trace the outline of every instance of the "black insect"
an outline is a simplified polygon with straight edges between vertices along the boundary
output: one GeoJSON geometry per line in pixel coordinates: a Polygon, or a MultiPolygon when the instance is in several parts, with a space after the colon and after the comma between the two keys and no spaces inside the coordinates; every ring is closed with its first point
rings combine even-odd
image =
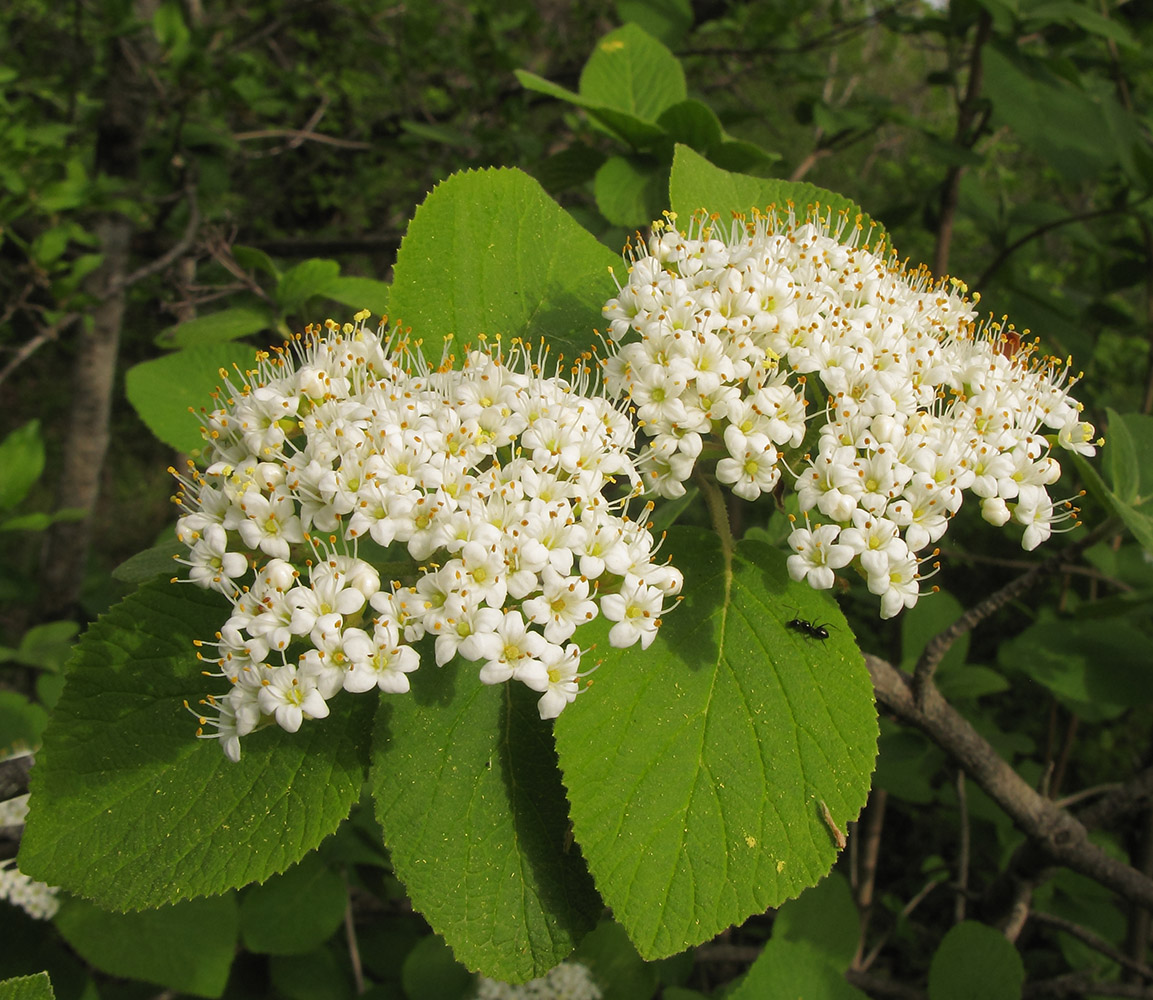
{"type": "Polygon", "coordinates": [[[803,635],[808,638],[823,641],[829,638],[828,624],[816,624],[798,617],[795,617],[786,623],[787,627],[803,635]]]}

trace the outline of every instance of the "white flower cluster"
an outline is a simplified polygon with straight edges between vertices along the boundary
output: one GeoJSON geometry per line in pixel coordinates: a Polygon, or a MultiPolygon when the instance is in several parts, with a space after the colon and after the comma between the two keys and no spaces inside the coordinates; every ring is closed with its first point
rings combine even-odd
{"type": "Polygon", "coordinates": [[[290,732],[329,713],[327,701],[340,691],[405,693],[420,657],[412,644],[430,635],[439,666],[458,656],[481,664],[479,678],[488,685],[516,679],[539,693],[541,718],[554,718],[577,695],[582,649],[571,640],[578,627],[602,614],[613,623],[609,642],[616,647],[651,644],[668,599],[679,592],[683,577],[674,567],[655,561],[656,547],[646,524],[628,519],[626,509],[640,482],[629,453],[635,433],[627,417],[602,398],[589,394],[589,372],[577,367],[571,380],[545,373],[525,346],[469,352],[461,367],[431,369],[403,339],[365,328],[366,311],[350,324],[313,328],[278,354],[262,355],[238,385],[225,376],[225,389],[205,423],[207,469],[180,478],[178,538],[188,546],[188,578],[229,597],[234,609],[204,656],[232,686],[226,695],[201,702],[201,736],[220,739],[228,757],[239,759],[239,737],[273,721],[290,732]],[[382,586],[384,572],[400,579],[382,586]]]}
{"type": "Polygon", "coordinates": [[[14,860],[0,863],[0,900],[6,900],[21,908],[32,918],[40,920],[51,920],[56,914],[60,905],[57,896],[59,889],[33,879],[19,871],[14,860]]]}
{"type": "Polygon", "coordinates": [[[1054,523],[1073,515],[1056,511],[1047,489],[1061,474],[1052,446],[1093,454],[1093,430],[1067,392],[1074,383],[1066,364],[1032,358],[1035,347],[1001,324],[976,325],[974,305],[955,282],[933,280],[924,268],[909,272],[890,254],[856,245],[861,227],[813,214],[800,223],[791,211],[735,221],[726,241],[701,217],[684,234],[668,224],[655,226],[646,249],[630,249],[628,282],[603,308],[615,349],[605,364],[608,391],[630,400],[649,442],[638,460],[649,488],[667,497],[681,496],[698,460],[712,459],[717,480],[748,500],[776,491],[784,470],[794,486],[806,523],[790,535],[789,574],[819,589],[832,587],[835,570],[855,563],[881,601],[881,616],[890,617],[917,601],[923,550],[940,539],[967,490],[979,498],[984,519],[998,526],[1012,520],[1024,526],[1023,546],[1029,551],[1049,536],[1054,523]],[[809,409],[820,427],[809,431],[809,409]],[[795,474],[786,462],[801,457],[795,474]]]}
{"type": "Polygon", "coordinates": [[[563,962],[551,970],[544,976],[520,985],[509,984],[481,977],[475,996],[477,1000],[599,1000],[603,995],[587,966],[577,962],[563,962]]]}

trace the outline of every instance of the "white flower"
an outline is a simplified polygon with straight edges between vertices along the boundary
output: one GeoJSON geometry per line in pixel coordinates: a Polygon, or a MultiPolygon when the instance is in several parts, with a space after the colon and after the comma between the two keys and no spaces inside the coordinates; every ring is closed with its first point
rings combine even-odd
{"type": "Polygon", "coordinates": [[[329,713],[329,709],[317,686],[316,680],[305,674],[300,676],[293,665],[285,665],[277,670],[266,680],[259,694],[259,705],[264,714],[273,716],[277,724],[290,733],[297,732],[305,718],[325,718],[329,713]]]}
{"type": "Polygon", "coordinates": [[[853,546],[837,542],[840,530],[836,525],[824,524],[813,530],[801,528],[795,530],[789,535],[788,543],[795,553],[787,559],[788,572],[794,581],[807,580],[814,589],[830,589],[836,579],[833,570],[849,565],[855,554],[853,546]]]}
{"type": "Polygon", "coordinates": [[[607,619],[616,623],[609,632],[609,643],[616,648],[626,648],[640,641],[642,649],[647,649],[655,638],[662,611],[664,593],[660,589],[646,584],[638,577],[628,574],[623,580],[619,593],[607,594],[600,599],[601,610],[607,619]]]}
{"type": "MultiPolygon", "coordinates": [[[[234,607],[215,639],[198,642],[204,661],[233,685],[225,696],[203,701],[199,734],[219,740],[227,756],[238,760],[243,736],[274,721],[288,732],[329,713],[328,700],[343,692],[405,692],[420,659],[412,645],[430,633],[438,665],[458,656],[478,663],[485,683],[514,679],[547,696],[545,709],[554,714],[566,705],[579,668],[580,648],[567,639],[601,612],[595,598],[602,576],[614,588],[628,572],[661,595],[675,597],[683,580],[673,567],[653,564],[654,543],[645,526],[629,521],[622,493],[642,482],[626,408],[593,394],[591,374],[579,368],[549,376],[546,355],[516,343],[507,353],[499,342],[466,354],[462,368],[430,367],[399,331],[391,340],[357,325],[328,322],[241,373],[239,385],[225,376],[220,405],[206,419],[205,473],[192,466],[180,480],[180,532],[193,582],[223,591],[234,607]],[[387,564],[391,582],[383,590],[381,576],[387,564]]],[[[712,381],[749,368],[728,359],[702,328],[696,347],[667,361],[647,354],[639,362],[654,369],[654,398],[689,377],[712,381]]],[[[686,425],[668,431],[671,444],[691,465],[711,424],[696,391],[686,425]]],[[[636,633],[647,645],[656,629],[655,620],[636,633]]],[[[688,313],[665,316],[672,330],[688,313]]]]}

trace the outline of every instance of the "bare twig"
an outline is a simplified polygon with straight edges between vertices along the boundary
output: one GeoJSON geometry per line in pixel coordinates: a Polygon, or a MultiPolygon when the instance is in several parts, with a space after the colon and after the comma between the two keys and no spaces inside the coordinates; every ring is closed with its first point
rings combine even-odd
{"type": "Polygon", "coordinates": [[[1101,217],[1119,214],[1128,214],[1132,212],[1132,205],[1122,208],[1112,208],[1095,210],[1076,214],[1038,226],[1009,244],[1000,251],[977,279],[969,285],[974,290],[980,290],[1004,263],[1006,259],[1023,246],[1056,228],[1101,217]]]}
{"type": "Polygon", "coordinates": [[[47,343],[56,340],[60,333],[74,322],[81,318],[79,313],[71,312],[48,326],[44,327],[32,338],[21,346],[0,372],[0,385],[4,382],[14,371],[38,350],[47,343]]]}
{"type": "Polygon", "coordinates": [[[928,678],[914,694],[914,680],[883,659],[866,654],[866,661],[879,703],[903,722],[919,729],[960,764],[968,774],[1050,858],[1110,888],[1127,899],[1153,908],[1153,879],[1112,858],[1089,840],[1086,828],[1076,818],[1030,787],[965,718],[950,706],[928,678]]]}
{"type": "Polygon", "coordinates": [[[956,787],[959,809],[959,846],[957,864],[957,877],[956,881],[957,891],[954,898],[954,923],[964,922],[966,915],[966,894],[968,883],[970,856],[970,832],[964,770],[958,770],[956,778],[956,787]]]}
{"type": "Polygon", "coordinates": [[[1114,982],[1101,982],[1084,973],[1072,973],[1023,984],[1022,997],[1028,1000],[1069,1000],[1086,997],[1105,997],[1128,998],[1128,1000],[1153,1000],[1153,990],[1140,985],[1114,982]]]}
{"type": "Polygon", "coordinates": [[[1062,808],[1068,808],[1092,797],[1119,790],[1123,787],[1120,783],[1113,782],[1084,789],[1056,800],[1056,804],[1062,808]]]}
{"type": "Polygon", "coordinates": [[[241,141],[281,137],[291,137],[292,141],[282,146],[270,150],[248,155],[259,156],[273,155],[297,147],[307,140],[340,148],[368,150],[373,148],[371,144],[362,141],[341,139],[321,133],[287,129],[267,129],[233,134],[232,138],[241,141]]]}
{"type": "Polygon", "coordinates": [[[862,970],[855,970],[851,969],[845,973],[846,981],[864,991],[871,997],[888,998],[895,1000],[925,1000],[926,996],[925,992],[895,981],[885,976],[872,974],[862,970]]]}
{"type": "Polygon", "coordinates": [[[862,959],[873,911],[877,867],[887,804],[887,790],[875,786],[870,793],[863,821],[858,827],[858,835],[852,842],[855,850],[859,850],[859,881],[856,894],[857,907],[860,913],[860,932],[857,952],[853,962],[853,968],[867,968],[862,959]]]}
{"type": "Polygon", "coordinates": [[[1066,933],[1126,968],[1147,979],[1153,980],[1153,969],[1140,962],[1135,961],[1086,928],[1073,922],[1052,914],[1034,911],[1029,918],[1035,923],[1050,926],[1066,933]]]}
{"type": "MultiPolygon", "coordinates": [[[[1131,961],[1146,969],[1146,958],[1153,915],[1148,909],[1130,903],[1126,945],[1131,961]]],[[[1131,856],[1134,866],[1148,876],[1153,876],[1153,807],[1147,806],[1144,811],[1143,819],[1136,849],[1131,856]]],[[[1139,973],[1149,979],[1146,972],[1139,973]]]]}
{"type": "Polygon", "coordinates": [[[352,899],[349,889],[347,870],[343,874],[347,900],[344,921],[350,959],[357,996],[365,993],[367,988],[364,977],[354,919],[352,899]]]}
{"type": "Polygon", "coordinates": [[[109,283],[103,293],[104,298],[110,297],[143,280],[166,269],[182,257],[190,248],[195,240],[200,223],[200,214],[195,183],[191,174],[186,181],[184,193],[188,206],[188,219],[185,229],[180,238],[171,248],[159,257],[129,274],[109,283]]]}
{"type": "MultiPolygon", "coordinates": [[[[907,918],[920,904],[943,880],[935,879],[927,882],[909,901],[901,910],[898,921],[907,918]]],[[[860,972],[870,968],[893,934],[890,928],[874,946],[863,960],[854,969],[859,968],[860,972]]]]}

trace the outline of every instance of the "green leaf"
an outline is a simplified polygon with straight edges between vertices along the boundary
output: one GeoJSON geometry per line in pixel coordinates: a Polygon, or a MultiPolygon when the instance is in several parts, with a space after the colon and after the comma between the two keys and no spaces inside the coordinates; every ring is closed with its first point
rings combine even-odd
{"type": "MultiPolygon", "coordinates": [[[[222,383],[220,371],[237,365],[242,371],[254,366],[255,352],[251,347],[232,343],[223,343],[218,345],[189,348],[135,365],[126,372],[125,393],[141,418],[157,438],[181,452],[196,454],[203,445],[198,414],[213,407],[212,394],[222,383]]],[[[229,375],[234,381],[238,377],[233,370],[229,375]]]]}
{"type": "Polygon", "coordinates": [[[1031,7],[1024,13],[1023,26],[1025,30],[1044,29],[1055,23],[1071,22],[1091,34],[1113,40],[1123,47],[1139,51],[1140,45],[1123,23],[1105,16],[1092,8],[1070,0],[1057,0],[1057,2],[1044,3],[1031,7]]]}
{"type": "Polygon", "coordinates": [[[387,283],[368,278],[355,276],[344,276],[335,279],[326,286],[323,296],[358,311],[368,308],[375,317],[385,317],[389,312],[390,287],[387,283]]]}
{"type": "Polygon", "coordinates": [[[27,696],[15,691],[0,690],[0,760],[14,753],[39,747],[42,741],[42,735],[48,723],[48,712],[41,706],[31,701],[27,696]]]}
{"type": "Polygon", "coordinates": [[[594,682],[556,721],[557,747],[568,792],[575,835],[602,896],[646,960],[671,955],[794,896],[824,877],[837,855],[834,831],[824,822],[822,802],[840,831],[857,816],[867,797],[876,749],[877,722],[870,679],[846,623],[830,599],[789,580],[783,554],[757,541],[739,545],[729,580],[713,534],[686,530],[668,535],[674,563],[684,571],[686,600],[666,617],[656,641],[648,650],[599,648],[605,657],[594,682]],[[829,626],[830,639],[821,642],[786,626],[794,617],[829,626]]]}
{"type": "Polygon", "coordinates": [[[840,195],[808,183],[759,178],[722,170],[688,147],[677,145],[670,180],[670,202],[673,211],[685,222],[696,212],[702,209],[717,217],[723,228],[736,215],[748,217],[753,208],[763,210],[774,204],[783,211],[792,202],[799,217],[803,216],[807,207],[817,204],[834,213],[845,212],[851,220],[859,218],[871,245],[875,246],[884,234],[883,228],[868,218],[855,203],[840,195]]]}
{"type": "Polygon", "coordinates": [[[764,166],[782,159],[780,154],[766,150],[756,144],[746,141],[726,138],[721,144],[710,151],[709,158],[714,165],[727,171],[738,172],[764,166]]]}
{"type": "Polygon", "coordinates": [[[602,1000],[629,1000],[653,996],[659,984],[655,963],[646,963],[639,955],[624,929],[614,921],[605,919],[582,940],[572,959],[588,967],[601,989],[602,1000]]]}
{"type": "Polygon", "coordinates": [[[238,339],[272,327],[272,319],[265,310],[246,307],[235,307],[208,314],[167,329],[156,338],[158,346],[169,348],[200,347],[238,339]]]}
{"type": "Polygon", "coordinates": [[[0,1000],[56,1000],[47,971],[39,974],[14,978],[0,982],[0,1000]]]}
{"type": "Polygon", "coordinates": [[[582,71],[579,86],[580,95],[592,104],[608,109],[627,113],[643,121],[655,123],[664,110],[688,98],[684,72],[679,61],[665,46],[635,24],[627,24],[601,38],[582,71]]]}
{"type": "Polygon", "coordinates": [[[141,980],[174,990],[205,997],[219,997],[223,993],[237,945],[237,908],[235,898],[231,896],[191,901],[139,913],[112,913],[83,900],[67,900],[54,922],[65,939],[89,963],[111,975],[141,980]]]}
{"type": "Polygon", "coordinates": [[[240,245],[236,245],[232,247],[233,258],[245,269],[251,271],[261,271],[278,282],[281,278],[281,273],[269,255],[264,251],[257,248],[240,245]]]}
{"type": "Polygon", "coordinates": [[[457,1000],[470,994],[475,984],[475,977],[454,958],[452,952],[438,935],[423,937],[406,957],[402,971],[402,979],[405,995],[410,998],[425,997],[435,997],[439,1000],[457,1000]]]}
{"type": "Polygon", "coordinates": [[[175,539],[174,532],[169,532],[165,540],[150,548],[137,553],[118,565],[112,572],[112,578],[125,583],[137,584],[146,583],[161,574],[170,579],[178,568],[173,557],[187,558],[188,547],[175,539]]]}
{"type": "Polygon", "coordinates": [[[846,982],[842,974],[829,963],[825,955],[807,943],[779,939],[774,935],[741,982],[728,996],[727,1000],[845,1000],[868,1000],[866,995],[846,982]]]}
{"type": "Polygon", "coordinates": [[[879,751],[873,786],[883,789],[895,797],[905,801],[923,805],[935,801],[934,785],[945,760],[944,754],[920,733],[901,728],[883,717],[880,721],[879,751]]]}
{"type": "MultiPolygon", "coordinates": [[[[1104,455],[1108,465],[1109,479],[1112,484],[1112,492],[1121,503],[1132,506],[1137,499],[1141,475],[1135,443],[1126,423],[1113,409],[1107,409],[1108,419],[1108,435],[1104,455]]],[[[1147,418],[1152,424],[1153,418],[1147,418]]]]}
{"type": "Polygon", "coordinates": [[[156,38],[162,47],[168,50],[173,59],[180,60],[187,51],[191,33],[184,21],[181,5],[173,0],[167,0],[154,11],[152,22],[156,38]]]}
{"type": "Polygon", "coordinates": [[[1022,960],[1015,947],[993,928],[973,921],[965,921],[952,927],[945,936],[933,957],[929,971],[929,1000],[972,1000],[975,996],[987,1000],[1019,1000],[1025,976],[1022,960]]]}
{"type": "Polygon", "coordinates": [[[1019,669],[1045,687],[1085,718],[1096,721],[1116,717],[1129,708],[1143,706],[1153,700],[1153,674],[1147,653],[1147,641],[1142,632],[1120,620],[1088,620],[1068,621],[1045,617],[999,648],[999,660],[1005,667],[1019,669]]]}
{"type": "Polygon", "coordinates": [[[1008,690],[1011,685],[1002,673],[989,667],[971,664],[965,664],[961,669],[948,671],[938,674],[935,679],[939,689],[946,699],[951,702],[976,699],[991,694],[996,694],[1008,690]]]}
{"type": "Polygon", "coordinates": [[[616,134],[620,138],[639,149],[663,140],[667,142],[667,133],[659,126],[636,115],[618,108],[604,105],[599,99],[589,99],[527,71],[517,70],[515,74],[518,80],[525,88],[566,102],[585,109],[594,120],[616,134]]]}
{"type": "Polygon", "coordinates": [[[230,606],[221,596],[190,586],[158,583],[146,586],[111,609],[82,637],[68,669],[66,689],[54,712],[33,774],[31,810],[19,857],[23,872],[115,909],[157,906],[199,895],[218,894],[287,869],[335,829],[359,797],[366,764],[365,749],[371,703],[365,698],[335,705],[329,719],[309,721],[294,735],[272,726],[245,737],[241,762],[229,762],[216,741],[194,739],[195,722],[182,707],[185,699],[194,704],[217,684],[203,676],[191,642],[212,637],[228,616],[230,606]]]}
{"type": "MultiPolygon", "coordinates": [[[[290,1000],[352,1000],[355,996],[348,967],[347,961],[338,963],[332,947],[324,947],[306,955],[274,956],[268,961],[272,990],[270,995],[290,1000]]],[[[363,996],[367,999],[372,995],[367,993],[363,996]]]]}
{"type": "Polygon", "coordinates": [[[412,675],[412,695],[380,703],[370,779],[378,817],[396,871],[416,908],[446,940],[461,963],[500,980],[520,982],[542,975],[570,954],[578,939],[594,925],[602,907],[577,849],[566,849],[567,811],[548,724],[541,721],[535,706],[536,695],[519,685],[494,687],[481,684],[472,668],[453,663],[439,669],[430,666],[412,675]]]}
{"type": "Polygon", "coordinates": [[[611,224],[629,227],[646,226],[660,216],[664,191],[667,187],[667,173],[653,158],[640,156],[612,156],[600,168],[595,175],[594,190],[598,209],[611,224]]]}
{"type": "Polygon", "coordinates": [[[993,104],[993,125],[1008,125],[1030,151],[1046,160],[1069,180],[1080,181],[1096,177],[1102,169],[1118,161],[1120,153],[1115,143],[1105,140],[1112,137],[1107,126],[1110,115],[1102,109],[1111,100],[1108,96],[1091,94],[1049,71],[1039,60],[1031,59],[1015,50],[991,45],[983,49],[984,87],[993,104]]]}
{"type": "Polygon", "coordinates": [[[680,43],[693,24],[694,18],[690,0],[616,0],[614,5],[618,20],[622,23],[636,23],[650,35],[668,46],[674,46],[680,43]]]}
{"type": "Polygon", "coordinates": [[[298,310],[313,296],[327,294],[327,289],[339,276],[340,266],[336,261],[324,259],[310,259],[301,262],[283,274],[279,281],[275,297],[278,305],[286,313],[292,313],[298,310]]]}
{"type": "Polygon", "coordinates": [[[595,343],[594,330],[602,321],[601,306],[616,290],[608,269],[620,265],[620,257],[605,248],[552,201],[536,181],[520,171],[500,169],[460,173],[439,184],[418,209],[401,246],[395,269],[390,307],[393,318],[412,328],[414,339],[423,340],[426,356],[439,360],[444,339],[454,334],[460,342],[472,342],[480,335],[524,338],[535,344],[540,337],[570,357],[595,343]]]}
{"type": "MultiPolygon", "coordinates": [[[[964,612],[964,608],[954,596],[946,591],[936,595],[932,601],[919,602],[901,616],[901,669],[911,672],[930,640],[956,622],[964,612]]],[[[952,645],[938,666],[938,674],[963,669],[968,654],[970,635],[966,631],[952,645]]]]}
{"type": "Polygon", "coordinates": [[[722,143],[723,128],[715,113],[707,105],[695,100],[685,100],[664,110],[660,116],[658,123],[667,131],[674,142],[684,144],[703,154],[707,154],[713,147],[722,143]]]}
{"type": "Polygon", "coordinates": [[[26,497],[31,488],[42,474],[45,462],[45,451],[38,420],[32,420],[9,433],[0,444],[0,511],[10,510],[26,497]]]}
{"type": "Polygon", "coordinates": [[[859,945],[861,922],[847,879],[833,871],[829,876],[780,908],[773,923],[773,940],[781,939],[806,943],[821,952],[837,971],[842,972],[849,968],[859,945]]]}
{"type": "Polygon", "coordinates": [[[310,853],[283,874],[274,876],[262,885],[251,887],[245,892],[240,909],[240,925],[245,947],[252,952],[277,955],[304,954],[322,945],[342,923],[348,903],[348,893],[342,877],[324,864],[317,854],[310,853]]]}
{"type": "Polygon", "coordinates": [[[23,664],[45,670],[56,672],[61,670],[71,648],[72,641],[79,629],[79,624],[70,620],[61,620],[33,626],[22,636],[19,647],[13,659],[23,664]]]}

